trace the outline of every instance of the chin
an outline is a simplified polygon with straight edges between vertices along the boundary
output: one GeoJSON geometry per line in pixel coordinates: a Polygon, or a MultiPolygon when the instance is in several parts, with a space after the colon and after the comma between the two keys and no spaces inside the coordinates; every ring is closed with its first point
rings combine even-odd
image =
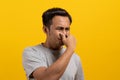
{"type": "Polygon", "coordinates": [[[56,47],[56,49],[60,49],[63,45],[64,44],[57,44],[56,47]]]}

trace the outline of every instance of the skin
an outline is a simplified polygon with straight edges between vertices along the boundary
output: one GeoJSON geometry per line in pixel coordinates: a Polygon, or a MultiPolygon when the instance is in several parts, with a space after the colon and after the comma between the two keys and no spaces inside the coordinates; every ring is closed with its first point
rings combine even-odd
{"type": "Polygon", "coordinates": [[[50,25],[50,29],[48,29],[45,25],[43,28],[44,32],[45,32],[47,37],[45,43],[43,45],[48,48],[55,50],[57,50],[61,49],[61,48],[64,44],[66,47],[66,49],[62,56],[61,56],[50,66],[48,68],[44,67],[40,67],[33,72],[33,77],[37,80],[59,80],[60,76],[61,77],[65,70],[69,62],[71,57],[74,52],[76,45],[76,41],[74,37],[70,34],[70,22],[68,18],[69,17],[59,16],[55,16],[54,18],[53,16],[51,27],[50,25]]]}
{"type": "Polygon", "coordinates": [[[46,35],[47,33],[47,38],[45,44],[48,48],[55,49],[59,49],[63,44],[61,43],[63,43],[61,38],[63,36],[66,35],[68,36],[70,33],[70,23],[68,17],[55,16],[52,21],[53,23],[50,27],[50,29],[49,29],[45,27],[43,28],[47,30],[46,35]],[[59,36],[61,35],[61,37],[59,36]]]}

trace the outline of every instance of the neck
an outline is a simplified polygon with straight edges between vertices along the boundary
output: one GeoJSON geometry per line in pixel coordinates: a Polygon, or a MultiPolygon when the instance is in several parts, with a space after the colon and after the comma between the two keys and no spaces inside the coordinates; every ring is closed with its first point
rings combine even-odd
{"type": "Polygon", "coordinates": [[[43,46],[50,49],[55,50],[59,50],[63,47],[62,46],[58,47],[56,47],[52,45],[47,41],[44,42],[46,43],[42,43],[43,46]]]}

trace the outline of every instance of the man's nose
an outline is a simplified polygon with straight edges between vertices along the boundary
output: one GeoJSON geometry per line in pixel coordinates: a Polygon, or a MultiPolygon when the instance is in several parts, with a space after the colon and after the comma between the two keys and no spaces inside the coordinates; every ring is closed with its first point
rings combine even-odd
{"type": "Polygon", "coordinates": [[[65,35],[67,35],[67,31],[65,29],[61,32],[65,35]]]}

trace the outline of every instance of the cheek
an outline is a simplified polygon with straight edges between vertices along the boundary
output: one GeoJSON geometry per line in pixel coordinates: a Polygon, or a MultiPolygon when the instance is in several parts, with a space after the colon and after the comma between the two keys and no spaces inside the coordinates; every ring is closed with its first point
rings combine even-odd
{"type": "Polygon", "coordinates": [[[59,32],[55,32],[55,35],[54,35],[56,38],[57,40],[59,36],[59,32]]]}
{"type": "Polygon", "coordinates": [[[61,32],[59,31],[57,31],[56,34],[57,38],[61,38],[60,37],[61,32]]]}
{"type": "Polygon", "coordinates": [[[53,31],[55,32],[52,32],[50,33],[51,39],[56,40],[58,38],[59,34],[60,33],[53,31]]]}

